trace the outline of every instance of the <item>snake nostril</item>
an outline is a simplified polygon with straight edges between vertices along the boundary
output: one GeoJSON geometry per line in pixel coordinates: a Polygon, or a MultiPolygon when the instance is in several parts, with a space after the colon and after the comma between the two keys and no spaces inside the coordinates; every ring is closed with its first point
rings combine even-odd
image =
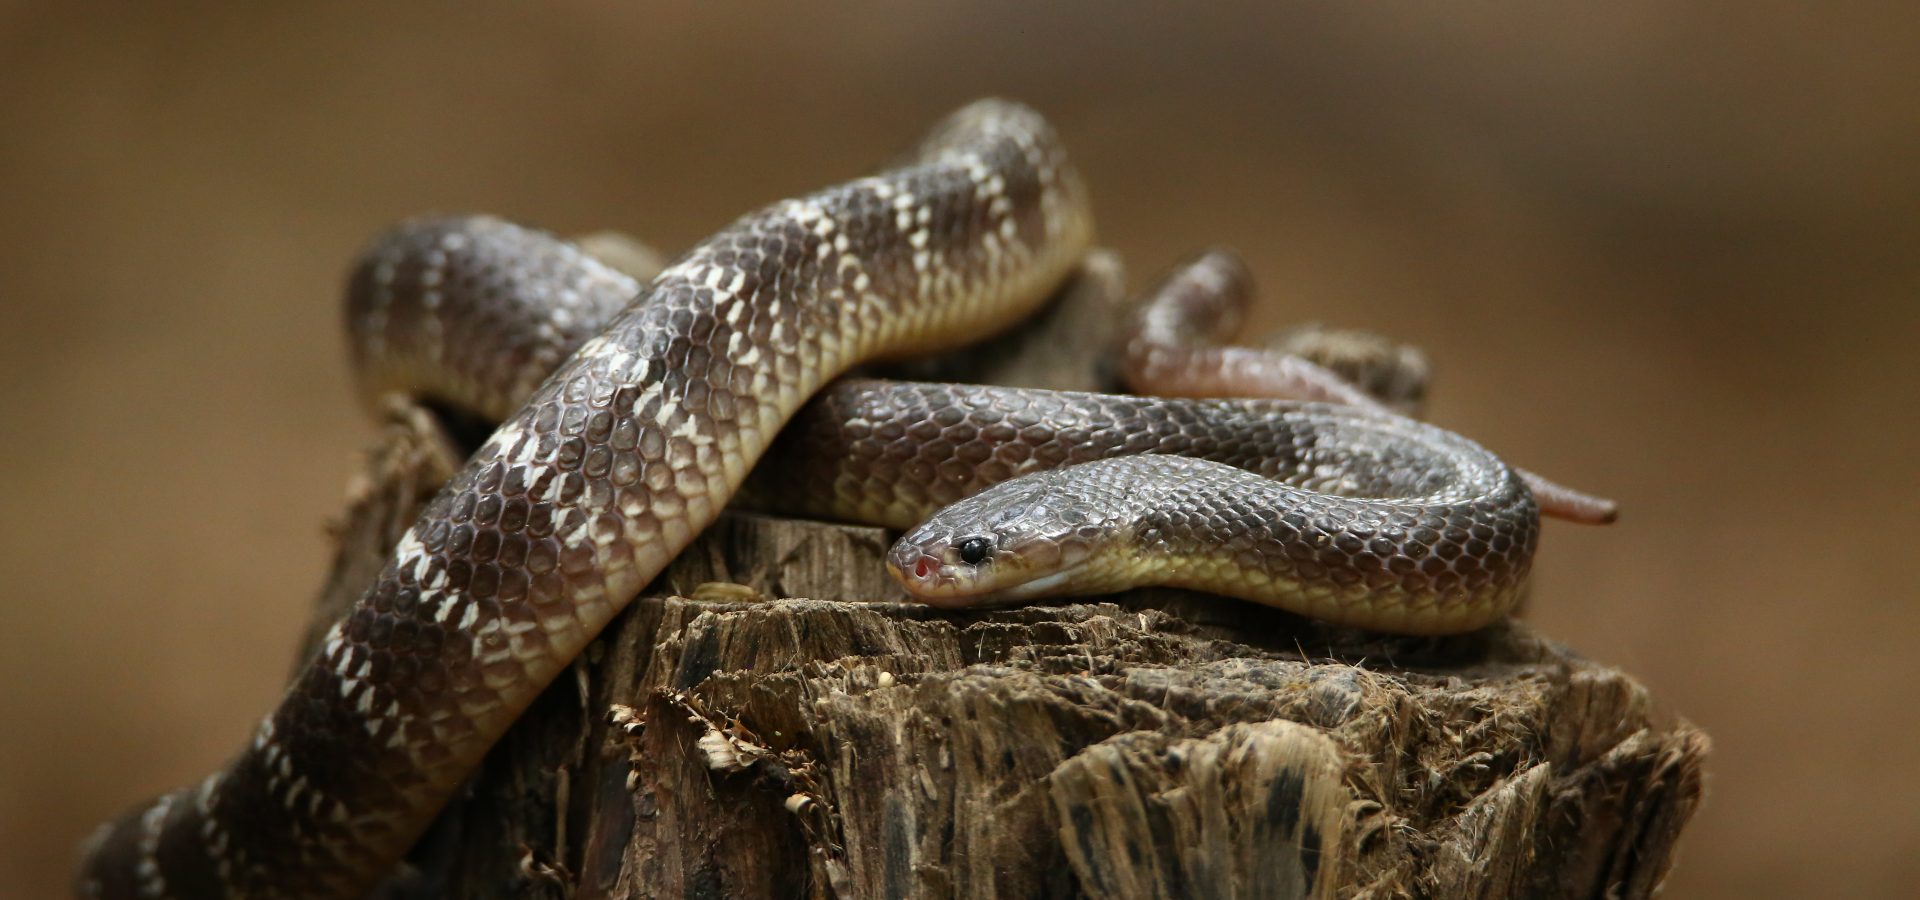
{"type": "Polygon", "coordinates": [[[916,577],[924,579],[929,577],[935,572],[935,566],[930,558],[923,556],[915,562],[914,571],[916,577]]]}

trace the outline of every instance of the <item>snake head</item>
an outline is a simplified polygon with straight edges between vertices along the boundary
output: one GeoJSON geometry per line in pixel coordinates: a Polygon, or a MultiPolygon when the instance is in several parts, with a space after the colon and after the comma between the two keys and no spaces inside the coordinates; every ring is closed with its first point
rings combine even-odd
{"type": "Polygon", "coordinates": [[[1111,583],[1112,566],[1093,565],[1108,551],[1125,546],[1126,533],[1120,522],[1101,513],[1105,508],[1080,485],[1055,471],[1036,473],[1002,483],[944,509],[902,537],[888,553],[888,569],[916,600],[944,608],[996,605],[1052,596],[1097,593],[1125,587],[1111,583]]]}

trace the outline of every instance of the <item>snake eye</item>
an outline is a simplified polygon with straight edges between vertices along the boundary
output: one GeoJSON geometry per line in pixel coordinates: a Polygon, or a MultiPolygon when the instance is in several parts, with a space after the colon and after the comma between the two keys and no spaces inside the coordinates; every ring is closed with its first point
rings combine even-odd
{"type": "Polygon", "coordinates": [[[976,565],[986,559],[992,547],[992,541],[985,537],[971,537],[960,542],[957,547],[961,560],[969,565],[976,565]]]}

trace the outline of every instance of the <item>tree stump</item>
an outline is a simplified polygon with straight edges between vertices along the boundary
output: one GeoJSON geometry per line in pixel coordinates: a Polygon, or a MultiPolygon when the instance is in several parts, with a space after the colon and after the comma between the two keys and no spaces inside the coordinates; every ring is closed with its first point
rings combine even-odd
{"type": "MultiPolygon", "coordinates": [[[[730,512],[694,544],[525,715],[388,886],[384,895],[615,898],[1637,897],[1651,895],[1672,863],[1677,837],[1701,798],[1706,736],[1683,721],[1658,721],[1647,692],[1622,672],[1583,659],[1516,622],[1450,638],[1400,638],[1338,628],[1250,604],[1176,591],[1145,591],[1054,605],[955,614],[907,603],[881,563],[891,536],[880,530],[730,512]]],[[[340,553],[315,620],[327,621],[362,591],[401,532],[459,462],[458,445],[425,410],[398,406],[336,533],[340,553]]]]}

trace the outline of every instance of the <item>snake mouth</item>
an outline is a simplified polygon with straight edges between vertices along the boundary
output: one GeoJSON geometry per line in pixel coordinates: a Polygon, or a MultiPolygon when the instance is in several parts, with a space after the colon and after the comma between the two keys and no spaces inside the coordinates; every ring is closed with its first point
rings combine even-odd
{"type": "Polygon", "coordinates": [[[920,551],[902,553],[897,550],[888,557],[886,565],[890,575],[904,587],[913,600],[932,606],[951,608],[962,607],[970,603],[966,595],[953,589],[956,580],[939,557],[920,551]]]}
{"type": "Polygon", "coordinates": [[[917,549],[909,553],[897,554],[886,563],[890,573],[907,591],[913,600],[936,608],[957,609],[1005,605],[1046,597],[1057,593],[1085,568],[1085,562],[1073,564],[1039,577],[1002,587],[997,585],[992,570],[954,564],[936,555],[917,549]]]}

